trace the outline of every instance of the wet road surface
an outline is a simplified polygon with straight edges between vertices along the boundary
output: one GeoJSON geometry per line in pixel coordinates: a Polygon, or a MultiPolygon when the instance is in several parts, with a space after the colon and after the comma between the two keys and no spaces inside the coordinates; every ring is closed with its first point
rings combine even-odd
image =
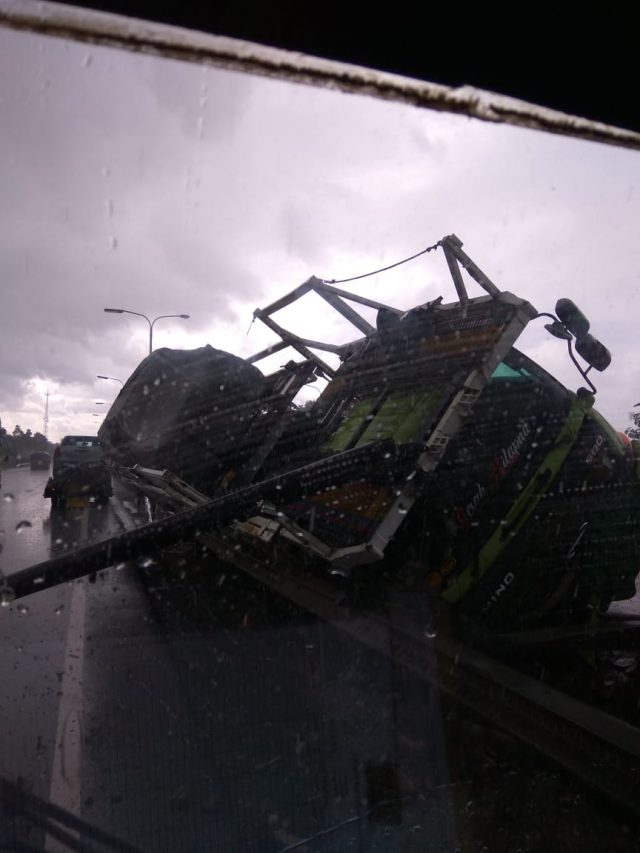
{"type": "MultiPolygon", "coordinates": [[[[257,584],[207,563],[186,546],[172,559],[174,578],[202,563],[205,576],[198,585],[173,584],[170,575],[154,567],[116,566],[93,578],[37,593],[0,610],[2,693],[0,699],[0,775],[142,851],[248,851],[255,853],[374,851],[409,853],[467,851],[633,850],[633,834],[615,817],[600,816],[578,787],[485,724],[462,717],[435,689],[346,637],[336,628],[288,607],[257,584]],[[518,809],[528,803],[526,821],[518,809]]],[[[47,474],[20,469],[3,472],[0,512],[2,570],[7,574],[82,544],[118,533],[117,496],[108,507],[53,513],[41,494],[47,474]]],[[[36,849],[66,850],[50,832],[9,815],[4,834],[36,849]]]]}
{"type": "MultiPolygon", "coordinates": [[[[392,666],[314,618],[273,621],[251,630],[243,614],[243,598],[265,597],[252,581],[246,586],[218,577],[207,623],[191,618],[189,603],[150,599],[137,566],[122,566],[99,573],[97,577],[31,595],[0,610],[3,652],[0,674],[6,687],[1,701],[3,741],[1,776],[145,851],[280,851],[294,846],[306,849],[449,850],[456,841],[438,697],[427,685],[402,680],[392,666]],[[402,789],[408,795],[399,815],[385,816],[386,799],[397,800],[402,789]],[[431,711],[430,736],[415,743],[416,712],[421,732],[431,711]],[[416,792],[427,784],[433,791],[427,806],[416,792]],[[309,848],[303,840],[317,835],[309,848]]],[[[52,513],[41,495],[47,475],[20,469],[3,472],[2,502],[3,570],[6,575],[70,548],[106,537],[120,529],[111,507],[52,513]]],[[[37,849],[61,850],[56,839],[31,826],[13,823],[9,829],[37,849]]]]}
{"type": "MultiPolygon", "coordinates": [[[[80,745],[79,717],[81,678],[78,667],[83,651],[82,605],[86,582],[73,585],[64,585],[31,595],[0,608],[0,677],[3,688],[0,700],[2,747],[0,751],[0,777],[20,784],[27,791],[64,807],[74,806],[77,799],[80,745]],[[70,758],[65,769],[65,784],[60,786],[62,751],[70,758]]],[[[92,507],[82,511],[61,510],[51,511],[50,501],[44,499],[43,492],[49,473],[23,467],[3,471],[0,495],[0,569],[5,576],[80,545],[106,538],[120,529],[110,507],[92,507]]]]}

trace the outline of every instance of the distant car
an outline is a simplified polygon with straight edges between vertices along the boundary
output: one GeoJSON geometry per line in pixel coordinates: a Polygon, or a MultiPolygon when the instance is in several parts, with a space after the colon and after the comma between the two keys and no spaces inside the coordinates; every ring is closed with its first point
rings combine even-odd
{"type": "Polygon", "coordinates": [[[70,435],[64,437],[59,445],[54,449],[52,475],[49,479],[44,491],[44,497],[51,498],[53,507],[78,501],[86,501],[92,499],[100,503],[106,503],[113,494],[109,469],[105,462],[103,447],[97,436],[80,436],[70,435]]]}
{"type": "Polygon", "coordinates": [[[30,454],[30,464],[31,470],[48,470],[51,464],[51,456],[48,452],[42,451],[35,451],[30,454]]]}

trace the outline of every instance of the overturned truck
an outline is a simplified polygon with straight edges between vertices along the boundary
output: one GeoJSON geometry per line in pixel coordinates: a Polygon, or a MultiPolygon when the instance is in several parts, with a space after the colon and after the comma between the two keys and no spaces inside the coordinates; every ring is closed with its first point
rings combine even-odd
{"type": "MultiPolygon", "coordinates": [[[[156,483],[137,477],[140,489],[158,497],[158,472],[165,468],[200,495],[197,508],[176,514],[174,540],[193,531],[232,532],[240,545],[269,552],[276,567],[281,554],[306,567],[352,578],[379,576],[392,583],[410,577],[415,589],[445,601],[473,619],[500,630],[576,619],[615,600],[633,597],[638,569],[640,486],[635,446],[617,433],[594,408],[596,389],[588,374],[607,368],[611,355],[589,332],[589,323],[571,300],[559,299],[555,314],[539,313],[528,302],[497,287],[462,250],[462,242],[452,234],[433,246],[443,252],[458,298],[448,303],[441,297],[404,312],[313,278],[255,315],[280,337],[276,343],[247,360],[207,347],[191,351],[158,350],[142,362],[116,399],[98,434],[115,462],[140,473],[153,468],[156,483]],[[272,315],[313,290],[359,330],[359,337],[339,345],[304,338],[280,326],[272,315]],[[513,346],[528,323],[539,318],[563,344],[586,384],[573,393],[513,346]],[[265,377],[255,363],[289,346],[302,357],[265,377]],[[294,401],[304,384],[324,379],[325,388],[314,402],[300,409],[294,401]],[[486,291],[481,297],[468,297],[463,270],[486,291]],[[375,328],[354,306],[376,310],[375,328]],[[329,352],[339,364],[334,367],[318,354],[329,352]],[[180,527],[191,511],[199,523],[180,527]]],[[[163,541],[170,541],[171,519],[163,519],[163,541]]]]}

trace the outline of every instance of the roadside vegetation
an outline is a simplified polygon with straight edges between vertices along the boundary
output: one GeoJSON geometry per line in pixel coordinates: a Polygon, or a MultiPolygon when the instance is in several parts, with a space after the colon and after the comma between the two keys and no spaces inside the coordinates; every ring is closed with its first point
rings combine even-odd
{"type": "Polygon", "coordinates": [[[30,454],[37,451],[43,451],[52,454],[55,445],[39,432],[32,433],[30,429],[23,431],[20,425],[16,425],[11,433],[4,428],[0,426],[0,457],[3,467],[12,467],[29,462],[30,454]]]}

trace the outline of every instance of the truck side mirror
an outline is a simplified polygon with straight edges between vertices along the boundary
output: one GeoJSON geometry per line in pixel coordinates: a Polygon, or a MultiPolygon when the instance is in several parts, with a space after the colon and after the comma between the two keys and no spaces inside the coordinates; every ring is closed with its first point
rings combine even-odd
{"type": "Polygon", "coordinates": [[[555,308],[555,313],[565,327],[578,339],[582,338],[589,332],[590,324],[587,318],[578,308],[572,300],[566,298],[562,298],[557,301],[555,308]]]}
{"type": "Polygon", "coordinates": [[[603,344],[590,334],[585,334],[575,341],[575,351],[590,365],[598,371],[603,371],[611,364],[611,355],[609,351],[603,344]]]}

